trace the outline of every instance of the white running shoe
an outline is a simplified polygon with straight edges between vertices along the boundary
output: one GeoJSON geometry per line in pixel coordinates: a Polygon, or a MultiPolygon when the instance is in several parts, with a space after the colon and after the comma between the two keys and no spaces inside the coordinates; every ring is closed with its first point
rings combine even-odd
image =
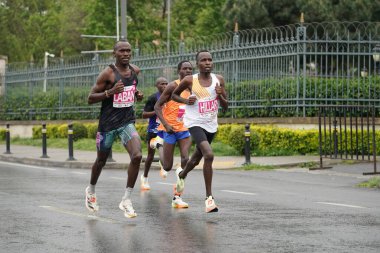
{"type": "Polygon", "coordinates": [[[137,216],[137,215],[133,207],[130,199],[125,199],[120,202],[119,207],[124,213],[125,217],[129,218],[133,218],[137,216]]]}
{"type": "Polygon", "coordinates": [[[159,146],[163,146],[163,140],[160,136],[156,136],[156,137],[151,139],[149,143],[149,145],[151,149],[155,149],[159,147],[159,146]]]}
{"type": "Polygon", "coordinates": [[[151,188],[148,181],[148,178],[145,178],[143,174],[140,176],[141,186],[141,190],[150,190],[151,188]]]}
{"type": "Polygon", "coordinates": [[[160,147],[161,146],[162,147],[163,146],[163,142],[164,140],[159,136],[158,136],[154,139],[156,139],[156,148],[160,147]]]}
{"type": "Polygon", "coordinates": [[[218,212],[218,208],[215,203],[214,198],[211,196],[210,196],[206,198],[205,203],[205,209],[206,213],[213,212],[218,212]]]}
{"type": "Polygon", "coordinates": [[[166,179],[168,174],[168,172],[164,170],[160,160],[159,159],[160,173],[159,174],[161,178],[166,179]]]}
{"type": "Polygon", "coordinates": [[[149,143],[150,148],[152,149],[156,149],[157,142],[156,139],[157,137],[153,138],[152,138],[149,143]]]}
{"type": "Polygon", "coordinates": [[[187,208],[189,207],[188,203],[184,202],[180,196],[174,196],[174,198],[172,200],[172,207],[175,208],[187,208]]]}
{"type": "Polygon", "coordinates": [[[89,185],[85,190],[86,198],[85,203],[86,207],[89,211],[93,213],[98,211],[99,209],[99,205],[98,207],[96,195],[95,193],[93,194],[89,192],[89,185]]]}
{"type": "Polygon", "coordinates": [[[177,168],[175,174],[176,172],[177,181],[175,187],[175,194],[173,195],[181,195],[181,193],[182,193],[184,189],[184,185],[185,183],[184,179],[180,178],[179,175],[183,170],[181,167],[179,167],[177,168]]]}

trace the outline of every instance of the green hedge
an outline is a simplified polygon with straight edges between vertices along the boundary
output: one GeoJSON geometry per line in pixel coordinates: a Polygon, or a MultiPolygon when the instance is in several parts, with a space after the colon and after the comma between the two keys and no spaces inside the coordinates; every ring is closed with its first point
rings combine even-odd
{"type": "MultiPolygon", "coordinates": [[[[86,138],[96,138],[98,123],[85,123],[73,122],[73,131],[74,141],[79,139],[86,138]]],[[[46,124],[46,134],[47,138],[68,138],[68,124],[46,124]]],[[[136,128],[141,138],[141,139],[145,140],[147,133],[146,134],[147,124],[136,124],[136,128]]],[[[32,128],[32,138],[37,139],[42,138],[42,126],[39,125],[32,128]]],[[[0,134],[2,133],[0,128],[0,134]]],[[[4,137],[5,135],[5,129],[4,131],[4,137]]]]}
{"type": "MultiPolygon", "coordinates": [[[[285,128],[280,128],[273,126],[258,126],[250,125],[250,147],[252,154],[282,155],[297,154],[305,154],[318,153],[318,130],[297,130],[285,128]]],[[[237,124],[227,124],[225,125],[220,125],[216,138],[216,140],[224,143],[233,147],[242,154],[244,154],[245,138],[244,139],[245,125],[237,124]]]]}
{"type": "MultiPolygon", "coordinates": [[[[250,125],[250,147],[252,155],[291,155],[318,154],[319,150],[318,129],[305,130],[282,128],[274,126],[264,126],[250,125]]],[[[245,139],[245,125],[241,124],[224,124],[220,125],[214,141],[223,143],[236,149],[240,154],[244,155],[245,139]]],[[[362,133],[359,129],[357,133],[353,131],[352,136],[353,142],[351,146],[351,134],[348,130],[346,135],[337,133],[342,140],[343,146],[338,145],[338,153],[345,154],[346,151],[349,154],[353,153],[364,154],[373,153],[372,146],[372,135],[370,131],[370,140],[367,139],[367,130],[362,131],[364,138],[362,141],[362,133]],[[358,144],[356,144],[356,135],[358,139],[358,144]],[[344,145],[347,141],[347,147],[344,145]]],[[[97,130],[97,123],[84,123],[73,122],[74,140],[85,138],[95,138],[97,130]]],[[[68,128],[67,124],[57,125],[59,124],[47,124],[47,138],[67,138],[67,132],[68,128]]],[[[323,152],[328,153],[333,153],[333,145],[328,142],[334,138],[328,134],[322,138],[322,144],[323,152]]],[[[147,133],[147,123],[136,124],[136,129],[144,143],[147,133]]],[[[33,129],[33,138],[41,138],[41,126],[35,126],[33,129]]],[[[376,131],[377,154],[380,154],[380,131],[376,131]]],[[[0,139],[5,139],[5,129],[0,129],[0,139]]]]}
{"type": "Polygon", "coordinates": [[[6,136],[6,130],[4,129],[0,129],[0,140],[5,140],[6,136]]]}

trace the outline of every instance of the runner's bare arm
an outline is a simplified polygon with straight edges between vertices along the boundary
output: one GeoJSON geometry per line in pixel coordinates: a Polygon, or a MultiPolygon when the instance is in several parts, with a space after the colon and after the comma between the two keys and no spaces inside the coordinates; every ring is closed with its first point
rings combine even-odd
{"type": "Polygon", "coordinates": [[[156,114],[162,124],[165,128],[168,133],[172,131],[173,130],[171,125],[168,124],[164,118],[162,112],[162,108],[166,102],[168,102],[171,98],[172,93],[177,86],[175,82],[174,81],[170,83],[169,83],[165,89],[156,103],[154,107],[156,114]]]}
{"type": "MultiPolygon", "coordinates": [[[[142,101],[144,96],[143,92],[139,90],[136,87],[135,97],[136,95],[136,99],[139,103],[140,102],[142,101]]],[[[129,65],[131,66],[129,67],[133,67],[131,68],[135,71],[136,75],[139,75],[140,71],[139,67],[138,67],[135,65],[130,63],[129,65]]]]}
{"type": "Polygon", "coordinates": [[[124,87],[124,86],[120,79],[112,88],[112,81],[113,83],[114,77],[113,72],[111,68],[107,67],[101,72],[97,78],[96,82],[92,88],[88,97],[88,103],[91,104],[99,102],[113,95],[114,94],[122,92],[124,87]]]}
{"type": "Polygon", "coordinates": [[[155,111],[149,111],[151,112],[143,111],[142,116],[143,119],[146,119],[151,117],[155,115],[156,115],[155,111]]]}
{"type": "Polygon", "coordinates": [[[189,89],[191,92],[192,84],[192,80],[193,80],[192,76],[186,76],[184,79],[183,78],[177,88],[175,88],[172,94],[172,97],[171,97],[174,101],[185,104],[194,104],[195,100],[193,102],[192,100],[194,99],[189,100],[189,99],[182,98],[180,95],[185,89],[189,89]]]}
{"type": "Polygon", "coordinates": [[[135,66],[137,65],[131,64],[130,65],[138,76],[140,72],[140,71],[139,67],[135,66]]]}
{"type": "Polygon", "coordinates": [[[219,75],[217,75],[217,77],[219,81],[219,85],[216,86],[216,92],[218,96],[220,105],[222,106],[223,110],[227,110],[228,108],[228,101],[227,94],[225,88],[225,82],[223,76],[219,75]]]}

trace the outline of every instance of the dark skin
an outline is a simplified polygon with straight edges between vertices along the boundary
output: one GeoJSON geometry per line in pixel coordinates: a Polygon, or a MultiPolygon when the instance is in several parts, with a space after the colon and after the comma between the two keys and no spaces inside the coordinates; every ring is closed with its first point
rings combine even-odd
{"type": "MultiPolygon", "coordinates": [[[[88,97],[88,103],[91,104],[100,102],[105,99],[116,94],[123,92],[124,88],[124,85],[120,79],[113,87],[115,80],[115,76],[113,71],[110,67],[106,67],[98,76],[96,82],[92,88],[88,97]]],[[[137,178],[142,157],[141,142],[139,137],[134,137],[124,145],[130,157],[131,161],[128,168],[128,172],[127,187],[133,188],[137,178]]],[[[116,60],[115,65],[121,75],[126,78],[130,77],[132,73],[129,67],[130,65],[138,76],[140,69],[136,66],[129,63],[132,54],[131,45],[127,42],[120,41],[115,45],[113,54],[116,60]]],[[[97,151],[97,157],[92,167],[90,184],[94,185],[96,184],[101,173],[102,169],[105,165],[110,152],[110,150],[106,151],[97,151]]],[[[138,90],[135,93],[137,102],[143,100],[143,93],[138,90]]]]}
{"type": "MultiPolygon", "coordinates": [[[[204,160],[203,171],[206,189],[206,196],[212,195],[212,178],[213,174],[212,165],[214,159],[214,155],[210,144],[206,141],[203,141],[197,146],[195,151],[189,160],[183,168],[183,171],[179,175],[180,178],[185,178],[190,171],[194,169],[195,166],[197,166],[202,158],[203,156],[204,160]]],[[[201,52],[198,56],[197,60],[197,64],[199,71],[198,79],[201,86],[206,87],[211,86],[212,82],[211,72],[213,66],[212,57],[209,52],[201,52]]],[[[188,98],[190,99],[181,98],[180,95],[183,90],[188,89],[192,90],[193,76],[186,76],[180,83],[177,88],[173,91],[172,98],[175,101],[189,105],[193,105],[196,100],[196,96],[188,98]]],[[[225,89],[225,83],[224,78],[220,75],[216,75],[220,83],[216,85],[215,90],[221,107],[225,110],[228,108],[228,104],[227,95],[225,89]]]]}
{"type": "MultiPolygon", "coordinates": [[[[173,134],[174,132],[173,128],[165,119],[162,112],[162,108],[164,104],[171,100],[172,93],[177,86],[174,80],[166,88],[155,105],[155,111],[158,118],[159,118],[167,133],[173,134]]],[[[163,149],[163,167],[165,171],[171,171],[173,164],[173,159],[175,144],[171,144],[164,142],[163,149]]],[[[183,168],[186,164],[189,158],[188,154],[191,146],[191,141],[190,136],[189,138],[185,138],[178,141],[180,151],[181,159],[181,167],[183,168]]],[[[184,77],[192,74],[192,65],[188,62],[184,62],[181,66],[180,70],[178,70],[179,78],[181,81],[184,77]]]]}
{"type": "MultiPolygon", "coordinates": [[[[145,161],[144,168],[144,177],[148,177],[148,174],[152,163],[154,158],[155,153],[155,149],[152,149],[148,142],[147,148],[148,146],[148,153],[145,161]]],[[[168,83],[167,79],[163,77],[161,77],[156,80],[156,86],[160,94],[162,95],[162,94],[166,88],[168,83]]],[[[142,115],[143,118],[146,119],[156,115],[155,111],[148,112],[144,111],[142,115]]],[[[160,158],[161,157],[164,155],[160,154],[160,158]]],[[[159,148],[159,152],[163,152],[160,150],[159,148]]]]}

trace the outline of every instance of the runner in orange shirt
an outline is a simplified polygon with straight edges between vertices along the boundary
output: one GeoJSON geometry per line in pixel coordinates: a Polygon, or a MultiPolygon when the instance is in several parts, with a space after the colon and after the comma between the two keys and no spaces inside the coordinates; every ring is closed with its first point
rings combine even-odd
{"type": "MultiPolygon", "coordinates": [[[[158,130],[163,130],[164,136],[163,153],[164,155],[160,172],[161,177],[166,178],[167,172],[171,170],[173,166],[173,156],[176,143],[178,142],[180,150],[181,160],[181,167],[185,166],[189,158],[189,151],[191,144],[190,134],[187,128],[183,124],[183,118],[185,111],[185,105],[171,100],[171,96],[173,91],[184,77],[188,75],[192,75],[192,64],[188,61],[181,61],[178,65],[177,70],[180,78],[167,85],[154,107],[157,116],[162,124],[158,128],[158,130]]],[[[187,208],[188,204],[182,201],[179,193],[175,193],[172,202],[172,206],[175,208],[187,208]]],[[[181,94],[182,97],[187,99],[190,94],[190,90],[184,90],[181,94]]]]}

